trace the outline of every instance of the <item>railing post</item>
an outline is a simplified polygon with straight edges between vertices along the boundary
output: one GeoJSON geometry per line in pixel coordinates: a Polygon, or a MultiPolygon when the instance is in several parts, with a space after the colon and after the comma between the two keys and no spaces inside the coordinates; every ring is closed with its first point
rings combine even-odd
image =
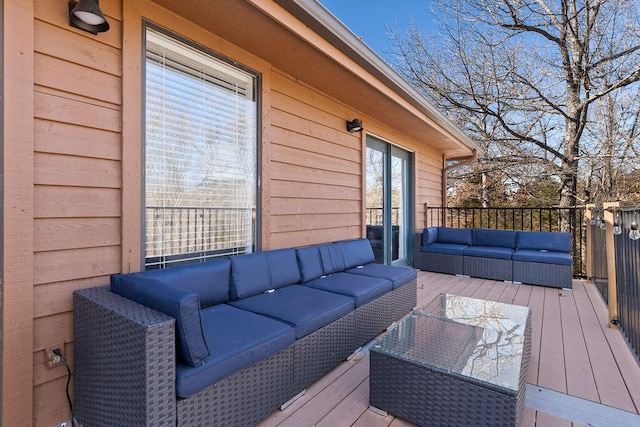
{"type": "Polygon", "coordinates": [[[593,241],[591,221],[593,216],[593,212],[592,209],[595,208],[595,204],[587,204],[585,207],[585,221],[587,225],[586,228],[586,245],[587,249],[586,254],[586,270],[587,278],[591,279],[593,276],[593,246],[594,242],[593,241]]]}
{"type": "Polygon", "coordinates": [[[614,213],[606,209],[610,207],[619,207],[619,202],[614,202],[610,203],[603,203],[604,214],[604,218],[606,225],[606,247],[607,261],[608,283],[608,295],[609,325],[610,328],[617,328],[618,315],[616,269],[616,257],[615,244],[613,230],[614,213]]]}

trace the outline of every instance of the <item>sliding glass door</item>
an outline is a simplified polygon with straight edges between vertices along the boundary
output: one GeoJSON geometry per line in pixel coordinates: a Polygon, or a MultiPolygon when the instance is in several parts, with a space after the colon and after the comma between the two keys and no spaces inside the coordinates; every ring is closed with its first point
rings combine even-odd
{"type": "Polygon", "coordinates": [[[367,236],[370,240],[378,263],[405,265],[412,263],[410,258],[412,198],[410,189],[411,153],[397,147],[372,136],[367,135],[366,162],[366,220],[367,236]]]}

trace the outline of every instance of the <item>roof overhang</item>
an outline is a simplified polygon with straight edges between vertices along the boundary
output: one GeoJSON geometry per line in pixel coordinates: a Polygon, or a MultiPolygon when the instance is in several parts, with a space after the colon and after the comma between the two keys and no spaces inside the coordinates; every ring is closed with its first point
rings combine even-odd
{"type": "Polygon", "coordinates": [[[255,0],[239,1],[217,0],[154,0],[160,5],[270,63],[274,67],[316,88],[360,112],[440,152],[447,158],[462,158],[482,152],[481,148],[432,105],[424,97],[334,16],[315,0],[255,0]]]}

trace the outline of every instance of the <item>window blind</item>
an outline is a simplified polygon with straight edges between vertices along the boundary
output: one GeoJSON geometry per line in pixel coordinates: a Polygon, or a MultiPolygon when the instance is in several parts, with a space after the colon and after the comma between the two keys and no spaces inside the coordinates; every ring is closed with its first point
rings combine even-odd
{"type": "Polygon", "coordinates": [[[145,262],[147,270],[253,251],[255,235],[257,160],[257,105],[255,97],[255,76],[214,56],[151,28],[146,30],[145,92],[145,262]]]}

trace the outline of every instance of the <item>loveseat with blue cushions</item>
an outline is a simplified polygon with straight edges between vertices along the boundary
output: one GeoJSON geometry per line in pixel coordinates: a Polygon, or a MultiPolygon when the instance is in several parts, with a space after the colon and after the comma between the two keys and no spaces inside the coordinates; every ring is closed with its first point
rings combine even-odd
{"type": "Polygon", "coordinates": [[[571,237],[570,233],[554,232],[502,230],[475,228],[471,229],[440,227],[430,227],[415,235],[414,244],[414,266],[422,270],[530,284],[564,288],[572,288],[572,274],[571,237]]]}
{"type": "Polygon", "coordinates": [[[85,426],[133,426],[137,425],[172,426],[252,425],[300,393],[308,386],[413,308],[416,303],[416,269],[375,264],[370,243],[366,238],[295,249],[285,249],[259,252],[169,269],[113,275],[109,286],[81,290],[74,293],[74,376],[75,417],[85,426]]]}

